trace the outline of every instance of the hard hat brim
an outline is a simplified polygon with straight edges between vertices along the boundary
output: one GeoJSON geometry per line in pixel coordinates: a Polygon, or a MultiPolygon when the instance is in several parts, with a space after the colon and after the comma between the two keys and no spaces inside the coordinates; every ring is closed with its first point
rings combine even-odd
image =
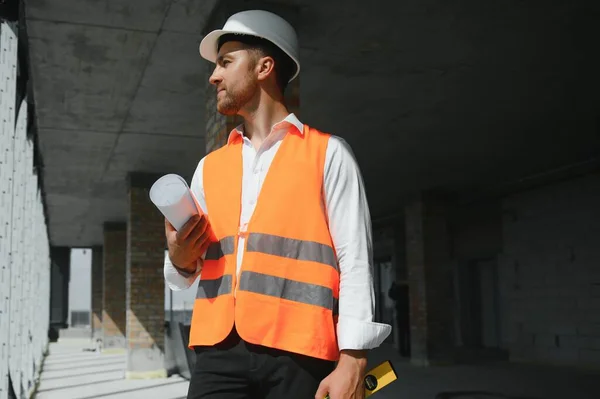
{"type": "Polygon", "coordinates": [[[234,33],[236,32],[221,30],[214,30],[205,36],[202,40],[199,46],[199,52],[202,57],[207,60],[215,64],[218,53],[217,47],[219,38],[225,34],[234,33]]]}
{"type": "MultiPolygon", "coordinates": [[[[240,34],[240,32],[225,30],[214,30],[203,38],[199,46],[199,52],[202,57],[210,62],[215,63],[218,55],[218,42],[220,37],[227,34],[240,34]]],[[[296,66],[296,70],[294,74],[290,79],[290,82],[295,79],[298,75],[300,70],[300,64],[298,60],[282,48],[278,46],[284,52],[292,59],[296,66]]],[[[259,37],[261,36],[253,35],[259,37]]]]}

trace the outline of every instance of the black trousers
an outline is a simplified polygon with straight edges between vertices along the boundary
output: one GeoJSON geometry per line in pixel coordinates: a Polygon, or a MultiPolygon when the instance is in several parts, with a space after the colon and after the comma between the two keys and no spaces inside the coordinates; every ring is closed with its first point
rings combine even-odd
{"type": "Polygon", "coordinates": [[[196,347],[196,364],[191,376],[187,399],[313,399],[320,382],[333,371],[336,363],[247,343],[241,339],[234,328],[229,336],[222,343],[209,347],[196,347]]]}

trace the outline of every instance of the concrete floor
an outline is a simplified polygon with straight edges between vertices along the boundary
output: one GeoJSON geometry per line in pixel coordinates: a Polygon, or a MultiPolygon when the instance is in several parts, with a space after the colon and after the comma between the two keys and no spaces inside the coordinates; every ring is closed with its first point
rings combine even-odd
{"type": "Polygon", "coordinates": [[[124,380],[126,353],[116,354],[102,354],[91,351],[92,345],[90,339],[83,338],[61,337],[57,343],[50,344],[49,354],[44,363],[36,399],[90,399],[94,398],[137,399],[177,399],[186,397],[188,385],[188,381],[176,375],[165,379],[143,380],[124,380]]]}
{"type": "Polygon", "coordinates": [[[377,399],[572,399],[600,399],[600,371],[586,371],[547,366],[516,364],[503,362],[474,365],[458,365],[423,368],[412,366],[407,360],[392,356],[394,349],[372,351],[369,361],[372,365],[391,357],[399,379],[391,385],[373,396],[377,399]]]}
{"type": "MultiPolygon", "coordinates": [[[[457,365],[449,367],[418,368],[410,365],[406,360],[399,357],[393,348],[386,346],[372,352],[369,360],[371,367],[386,359],[391,359],[398,374],[398,380],[373,396],[377,399],[581,399],[600,399],[600,371],[585,371],[553,367],[497,363],[481,365],[457,365]]],[[[156,380],[124,380],[125,354],[101,354],[91,351],[92,344],[89,338],[79,337],[75,334],[61,334],[59,341],[50,345],[49,355],[45,362],[36,399],[148,398],[159,399],[177,399],[186,397],[188,382],[179,376],[156,380]]]]}

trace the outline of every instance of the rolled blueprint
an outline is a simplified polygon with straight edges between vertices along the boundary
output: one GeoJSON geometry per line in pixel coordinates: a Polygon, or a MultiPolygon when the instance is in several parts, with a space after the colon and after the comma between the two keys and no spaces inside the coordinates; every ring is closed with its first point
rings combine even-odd
{"type": "Polygon", "coordinates": [[[167,174],[156,181],[150,189],[150,199],[171,224],[178,230],[194,215],[199,213],[195,198],[186,182],[181,176],[174,174],[167,174]]]}

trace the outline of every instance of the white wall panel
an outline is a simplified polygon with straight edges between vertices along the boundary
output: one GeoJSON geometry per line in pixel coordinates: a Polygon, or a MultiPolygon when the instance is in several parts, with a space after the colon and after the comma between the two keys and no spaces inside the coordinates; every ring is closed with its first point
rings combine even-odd
{"type": "Polygon", "coordinates": [[[13,189],[14,159],[14,111],[16,79],[17,39],[13,31],[8,25],[3,23],[0,27],[0,122],[1,129],[0,134],[0,234],[0,399],[8,398],[8,382],[11,320],[10,315],[11,289],[12,284],[11,277],[11,264],[10,260],[11,252],[13,189]]]}
{"type": "Polygon", "coordinates": [[[26,137],[18,134],[15,130],[14,148],[13,187],[13,199],[11,233],[11,264],[10,336],[9,369],[16,395],[20,399],[22,392],[22,380],[21,359],[23,355],[21,342],[23,334],[22,323],[23,289],[24,283],[23,278],[25,274],[23,268],[23,237],[25,228],[23,219],[25,192],[24,187],[26,141],[26,137]]]}
{"type": "Polygon", "coordinates": [[[2,165],[0,175],[2,187],[2,243],[0,255],[2,259],[2,319],[0,323],[3,327],[0,333],[3,348],[0,360],[0,399],[8,398],[8,381],[9,359],[11,348],[11,327],[14,322],[10,311],[12,298],[11,291],[14,282],[11,278],[11,251],[13,230],[12,225],[12,211],[14,196],[13,186],[15,153],[14,148],[14,114],[16,79],[17,37],[8,25],[3,23],[0,28],[2,52],[0,63],[1,76],[0,87],[1,93],[0,114],[2,126],[2,165]]]}
{"type": "Polygon", "coordinates": [[[33,168],[34,145],[27,137],[27,106],[25,102],[19,105],[18,119],[15,124],[16,97],[17,39],[12,28],[4,22],[0,26],[0,399],[8,399],[8,379],[9,373],[17,397],[27,397],[32,390],[48,341],[50,278],[49,244],[41,194],[38,188],[38,178],[33,168]]]}

